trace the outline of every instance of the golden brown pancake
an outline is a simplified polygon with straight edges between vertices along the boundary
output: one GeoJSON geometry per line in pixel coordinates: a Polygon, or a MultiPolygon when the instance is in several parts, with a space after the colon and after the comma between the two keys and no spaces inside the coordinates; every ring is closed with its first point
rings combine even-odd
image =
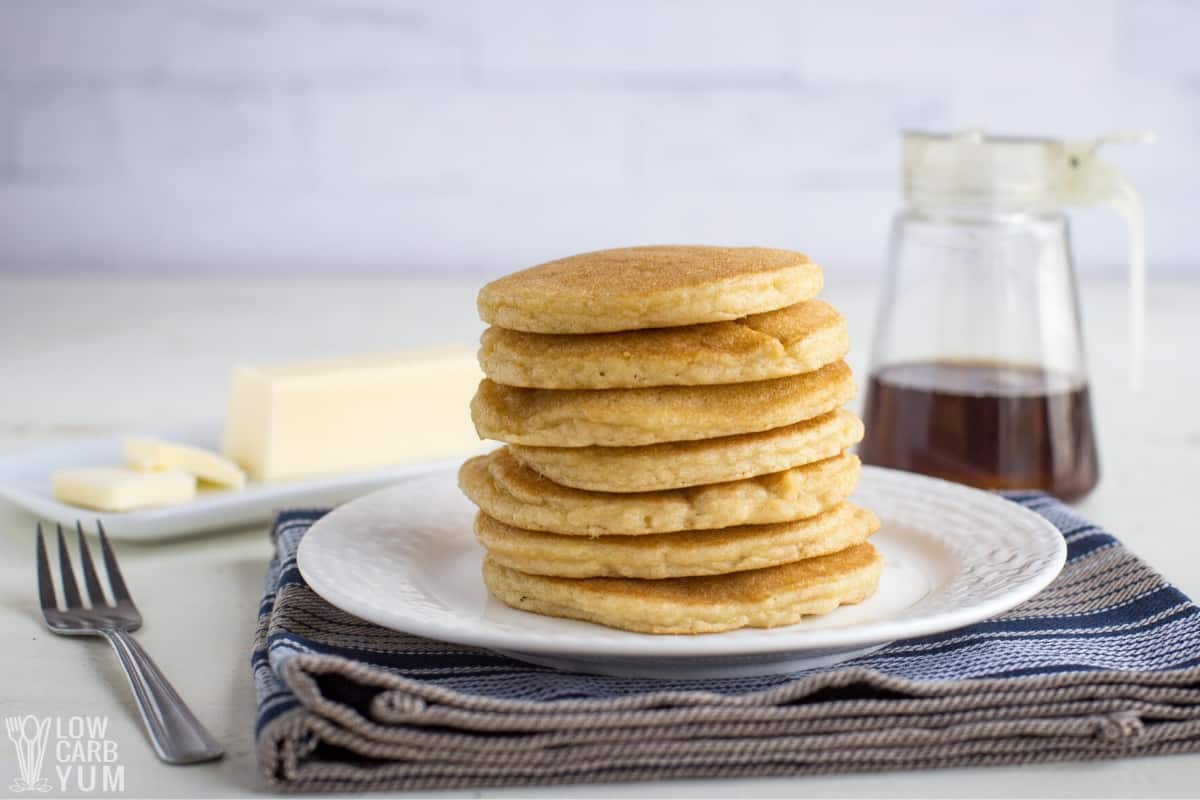
{"type": "Polygon", "coordinates": [[[459,471],[459,485],[468,498],[490,516],[518,528],[572,535],[596,536],[605,534],[638,535],[790,521],[810,517],[837,506],[850,495],[861,468],[858,458],[850,453],[789,470],[731,482],[655,492],[631,493],[592,492],[562,486],[519,464],[505,448],[468,460],[459,471]]]}
{"type": "Polygon", "coordinates": [[[832,553],[862,543],[880,527],[873,512],[845,503],[816,516],[792,522],[637,536],[580,537],[533,531],[509,526],[480,511],[475,522],[476,537],[496,563],[527,573],[577,578],[602,577],[623,577],[649,579],[722,574],[768,567],[832,553]]]}
{"type": "Polygon", "coordinates": [[[476,303],[482,320],[502,328],[539,333],[566,334],[606,332],[687,325],[736,319],[813,299],[823,286],[822,270],[801,253],[756,247],[670,246],[662,245],[604,250],[567,257],[516,272],[483,286],[476,303]]]}
{"type": "Polygon", "coordinates": [[[559,484],[594,491],[617,492],[643,492],[730,481],[784,470],[833,457],[859,442],[863,435],[863,424],[855,415],[842,408],[809,420],[761,432],[716,438],[629,447],[569,447],[559,448],[510,445],[509,450],[518,461],[559,484]]]}
{"type": "Polygon", "coordinates": [[[782,427],[827,413],[846,403],[855,394],[850,368],[841,360],[814,371],[793,376],[749,383],[702,386],[677,386],[631,389],[571,390],[533,389],[503,386],[485,378],[471,403],[472,416],[479,436],[511,443],[553,447],[628,446],[721,437],[782,427]]]}
{"type": "Polygon", "coordinates": [[[849,347],[846,321],[829,305],[818,299],[732,321],[627,332],[573,335],[537,334],[491,327],[483,332],[479,360],[487,377],[503,385],[553,389],[635,388],[649,386],[723,384],[764,380],[809,372],[845,357],[849,347]]]}
{"type": "Polygon", "coordinates": [[[723,575],[643,580],[628,578],[566,578],[526,574],[502,565],[489,556],[483,561],[483,580],[493,595],[514,608],[552,616],[579,619],[626,630],[657,634],[692,634],[720,632],[745,627],[766,628],[794,624],[806,616],[827,613],[840,605],[860,602],[875,592],[882,569],[882,560],[871,544],[863,543],[835,553],[771,567],[723,575]]]}

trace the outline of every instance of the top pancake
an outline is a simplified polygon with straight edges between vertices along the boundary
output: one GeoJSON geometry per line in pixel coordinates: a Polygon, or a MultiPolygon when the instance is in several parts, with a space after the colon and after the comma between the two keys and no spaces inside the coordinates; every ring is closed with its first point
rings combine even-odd
{"type": "Polygon", "coordinates": [[[504,277],[483,286],[476,301],[481,318],[487,323],[512,330],[554,334],[594,333],[680,326],[732,320],[813,299],[823,286],[821,269],[800,252],[754,247],[670,246],[662,245],[603,250],[555,260],[504,277]]]}
{"type": "Polygon", "coordinates": [[[648,386],[721,384],[757,381],[812,371],[842,358],[849,349],[847,327],[841,315],[824,301],[814,300],[730,321],[640,331],[573,335],[537,334],[490,327],[481,338],[479,361],[487,377],[503,385],[552,389],[634,388],[648,386]]]}

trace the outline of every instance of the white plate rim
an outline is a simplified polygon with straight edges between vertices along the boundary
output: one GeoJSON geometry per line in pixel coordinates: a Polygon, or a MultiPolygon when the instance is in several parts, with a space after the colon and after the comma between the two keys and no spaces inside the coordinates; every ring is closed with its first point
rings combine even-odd
{"type": "Polygon", "coordinates": [[[1066,562],[1066,540],[1055,526],[1035,512],[995,494],[917,474],[864,465],[863,481],[882,477],[941,494],[957,495],[1009,517],[1023,519],[1032,535],[1042,536],[1040,543],[1053,551],[1035,573],[1005,591],[964,607],[909,619],[879,621],[840,628],[803,629],[803,623],[793,627],[796,635],[779,635],[789,628],[763,630],[743,629],[736,641],[724,633],[685,636],[651,635],[620,631],[632,645],[627,651],[612,650],[612,642],[605,642],[604,652],[568,641],[549,641],[546,637],[515,638],[512,634],[477,625],[467,628],[450,628],[414,614],[380,613],[378,606],[363,603],[353,592],[328,579],[328,570],[323,566],[322,538],[337,530],[338,514],[347,508],[355,512],[400,487],[390,487],[349,502],[317,521],[300,541],[296,564],[311,589],[331,604],[355,616],[390,629],[453,643],[504,651],[536,654],[645,659],[771,655],[858,647],[942,633],[993,617],[1026,601],[1050,584],[1066,562]]]}

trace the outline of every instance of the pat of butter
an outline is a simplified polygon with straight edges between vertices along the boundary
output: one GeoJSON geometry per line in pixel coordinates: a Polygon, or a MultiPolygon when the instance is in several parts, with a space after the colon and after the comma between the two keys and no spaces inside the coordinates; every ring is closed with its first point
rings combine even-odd
{"type": "Polygon", "coordinates": [[[192,474],[201,481],[232,489],[244,488],[246,480],[245,473],[236,463],[212,451],[189,445],[148,438],[127,438],[124,442],[124,454],[128,465],[142,471],[157,471],[172,470],[192,474]]]}
{"type": "Polygon", "coordinates": [[[176,471],[146,472],[118,467],[68,469],[55,472],[52,477],[52,488],[55,498],[66,504],[97,510],[119,512],[152,507],[175,505],[192,501],[195,497],[197,480],[194,475],[176,471]]]}
{"type": "Polygon", "coordinates": [[[431,350],[272,366],[240,366],[233,373],[222,451],[256,480],[273,481],[369,469],[459,455],[481,449],[467,409],[482,376],[473,350],[462,346],[431,350]]]}

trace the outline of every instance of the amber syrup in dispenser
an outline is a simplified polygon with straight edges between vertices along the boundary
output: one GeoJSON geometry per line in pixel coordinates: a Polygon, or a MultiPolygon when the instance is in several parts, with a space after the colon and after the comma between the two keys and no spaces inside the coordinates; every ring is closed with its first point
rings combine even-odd
{"type": "Polygon", "coordinates": [[[1039,489],[1068,500],[1081,498],[1097,484],[1099,473],[1087,384],[1036,366],[1007,365],[993,362],[929,361],[895,364],[880,369],[870,377],[866,399],[866,418],[871,421],[859,451],[864,463],[922,473],[986,489],[1039,489]]]}

